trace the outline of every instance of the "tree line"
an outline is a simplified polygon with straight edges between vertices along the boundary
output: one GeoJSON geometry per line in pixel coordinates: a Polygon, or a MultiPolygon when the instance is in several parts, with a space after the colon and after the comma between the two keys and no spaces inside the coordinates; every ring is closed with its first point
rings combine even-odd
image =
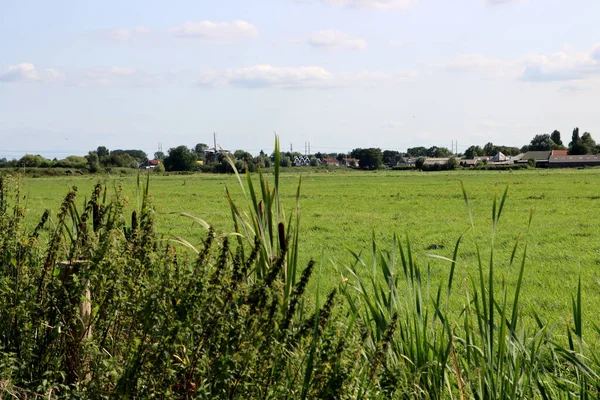
{"type": "MultiPolygon", "coordinates": [[[[345,159],[350,158],[349,166],[355,166],[362,169],[375,169],[396,166],[404,157],[417,159],[434,158],[473,159],[478,157],[493,156],[500,152],[508,156],[512,156],[530,151],[567,150],[568,155],[600,154],[600,147],[589,132],[580,133],[577,126],[572,132],[571,141],[565,146],[558,129],[551,133],[535,135],[527,145],[516,147],[488,143],[483,146],[471,145],[464,152],[455,154],[446,147],[433,146],[428,148],[423,146],[408,148],[406,152],[376,148],[357,148],[348,153],[317,153],[307,156],[297,152],[281,152],[280,165],[284,167],[294,166],[294,160],[301,157],[308,157],[310,166],[317,166],[325,158],[337,159],[340,163],[345,159]]],[[[274,156],[261,151],[257,157],[244,150],[237,150],[232,153],[211,149],[205,143],[198,143],[192,147],[182,145],[170,148],[166,154],[160,151],[154,153],[154,160],[158,161],[151,165],[158,171],[182,171],[233,172],[228,156],[233,156],[233,162],[238,170],[254,172],[258,167],[267,168],[272,166],[274,156]]],[[[104,146],[100,146],[83,156],[72,155],[62,159],[48,159],[38,155],[27,154],[19,159],[8,160],[4,158],[0,159],[0,167],[39,168],[67,168],[86,169],[93,173],[114,168],[140,168],[150,165],[148,156],[143,150],[110,150],[104,146]]]]}

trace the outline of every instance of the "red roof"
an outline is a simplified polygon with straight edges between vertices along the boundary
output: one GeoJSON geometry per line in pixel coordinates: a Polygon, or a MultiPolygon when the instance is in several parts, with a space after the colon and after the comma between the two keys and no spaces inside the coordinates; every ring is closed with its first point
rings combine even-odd
{"type": "Polygon", "coordinates": [[[567,156],[568,150],[553,150],[552,152],[552,156],[567,156]]]}

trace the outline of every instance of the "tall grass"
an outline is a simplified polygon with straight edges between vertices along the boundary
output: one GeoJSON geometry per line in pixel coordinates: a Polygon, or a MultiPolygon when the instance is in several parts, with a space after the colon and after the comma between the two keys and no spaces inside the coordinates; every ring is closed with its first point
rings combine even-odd
{"type": "MultiPolygon", "coordinates": [[[[515,241],[509,260],[496,260],[496,238],[509,188],[493,197],[489,257],[477,246],[477,271],[466,288],[457,289],[454,280],[461,263],[460,246],[468,235],[459,237],[450,255],[415,256],[408,236],[393,235],[391,248],[380,249],[374,238],[370,256],[354,253],[354,264],[337,267],[346,278],[328,294],[307,290],[319,265],[313,261],[299,266],[301,180],[298,184],[294,207],[286,212],[281,201],[278,167],[270,180],[264,173],[240,175],[231,163],[244,193],[240,203],[224,190],[231,209],[232,233],[217,232],[199,217],[183,214],[199,224],[203,240],[199,246],[184,238],[157,237],[149,181],[138,177],[136,207],[126,216],[126,202],[119,187],[111,191],[99,181],[88,200],[77,206],[77,187],[68,192],[56,216],[46,211],[33,231],[26,230],[19,178],[0,178],[0,397],[28,398],[385,398],[462,399],[597,398],[600,394],[600,359],[585,343],[581,284],[572,298],[572,324],[567,327],[565,342],[555,336],[556,327],[534,315],[534,322],[523,320],[519,301],[526,274],[527,232],[515,241]],[[432,281],[431,263],[448,265],[441,282],[432,281]],[[515,273],[514,286],[505,282],[515,273]]],[[[462,188],[467,217],[474,226],[466,190],[462,188]]],[[[280,144],[275,140],[276,167],[280,144]]],[[[596,325],[589,334],[600,334],[596,325]]]]}

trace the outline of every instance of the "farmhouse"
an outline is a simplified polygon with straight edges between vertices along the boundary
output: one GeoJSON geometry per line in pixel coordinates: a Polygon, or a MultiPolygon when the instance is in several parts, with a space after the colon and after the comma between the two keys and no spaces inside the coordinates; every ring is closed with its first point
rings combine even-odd
{"type": "Polygon", "coordinates": [[[340,161],[340,165],[352,166],[359,167],[359,160],[355,158],[345,158],[340,161]]]}
{"type": "Polygon", "coordinates": [[[600,166],[600,155],[552,155],[549,159],[549,168],[569,168],[589,166],[600,166]]]}
{"type": "Polygon", "coordinates": [[[309,166],[310,164],[310,158],[307,156],[295,156],[293,161],[293,165],[296,166],[309,166]]]}
{"type": "Polygon", "coordinates": [[[426,158],[424,161],[423,165],[434,165],[438,164],[442,165],[447,163],[449,159],[450,158],[426,158]]]}
{"type": "Polygon", "coordinates": [[[503,163],[509,161],[509,158],[501,152],[498,152],[495,156],[494,155],[490,161],[494,163],[503,163]]]}
{"type": "Polygon", "coordinates": [[[335,158],[324,158],[320,161],[321,165],[330,166],[336,166],[336,167],[340,165],[340,162],[335,158]]]}
{"type": "Polygon", "coordinates": [[[401,156],[397,164],[399,166],[411,167],[415,167],[416,165],[417,158],[415,157],[407,157],[401,156]]]}
{"type": "Polygon", "coordinates": [[[153,160],[148,160],[147,162],[140,164],[140,168],[151,169],[153,169],[157,167],[160,163],[161,162],[157,159],[151,159],[153,160]]]}
{"type": "Polygon", "coordinates": [[[549,163],[549,159],[552,151],[529,151],[524,154],[520,160],[516,161],[516,163],[525,164],[531,159],[535,160],[536,164],[536,167],[548,167],[549,163]]]}

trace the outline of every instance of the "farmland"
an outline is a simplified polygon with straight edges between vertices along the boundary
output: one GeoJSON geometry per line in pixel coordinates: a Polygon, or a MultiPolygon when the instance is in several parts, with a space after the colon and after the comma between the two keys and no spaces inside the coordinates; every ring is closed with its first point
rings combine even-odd
{"type": "Polygon", "coordinates": [[[597,172],[593,170],[452,173],[367,172],[317,169],[292,170],[267,176],[252,175],[243,187],[234,175],[150,175],[149,199],[142,183],[131,176],[88,176],[0,181],[0,246],[3,263],[0,284],[0,314],[5,323],[0,330],[1,383],[6,393],[67,397],[89,393],[95,398],[123,397],[208,398],[330,398],[558,398],[567,393],[584,396],[597,394],[600,359],[596,357],[599,329],[594,323],[597,306],[597,172]],[[217,230],[196,219],[182,216],[184,212],[204,218],[217,230]],[[277,216],[280,202],[290,218],[277,216]],[[302,171],[301,195],[295,192],[302,171]],[[231,235],[235,221],[239,234],[231,235]]]}
{"type": "MultiPolygon", "coordinates": [[[[412,247],[421,265],[430,264],[430,276],[434,286],[447,275],[448,263],[426,256],[431,253],[451,258],[456,240],[463,234],[456,271],[455,308],[463,307],[466,299],[456,294],[465,293],[477,271],[476,243],[480,245],[484,265],[489,257],[492,206],[495,189],[502,193],[508,183],[508,196],[496,237],[496,270],[498,285],[505,280],[510,286],[515,283],[518,268],[507,266],[517,237],[521,239],[517,259],[522,253],[523,243],[529,243],[521,302],[523,313],[528,315],[535,311],[547,322],[561,330],[570,318],[571,294],[575,293],[579,275],[582,279],[584,317],[589,321],[596,314],[600,298],[598,283],[600,263],[600,170],[583,170],[494,172],[490,171],[425,173],[413,172],[378,172],[303,170],[300,201],[300,265],[306,265],[311,257],[320,262],[319,282],[323,291],[338,284],[346,267],[355,261],[350,251],[364,254],[364,260],[370,260],[373,236],[382,251],[390,247],[393,233],[410,237],[412,247]],[[473,216],[473,231],[459,181],[464,183],[473,216]],[[531,209],[534,215],[528,232],[528,226],[531,209]]],[[[166,238],[180,237],[198,245],[205,236],[204,229],[177,214],[184,212],[200,217],[222,232],[232,232],[231,212],[225,197],[225,185],[229,189],[234,200],[243,210],[248,208],[239,184],[233,175],[196,174],[166,176],[150,175],[150,199],[155,208],[157,231],[166,238]]],[[[65,178],[25,178],[24,183],[28,223],[33,227],[46,207],[56,211],[69,186],[78,186],[80,204],[90,193],[99,176],[84,176],[65,178]]],[[[281,175],[281,196],[286,211],[292,211],[295,205],[295,193],[300,174],[291,168],[281,175]]],[[[102,176],[109,188],[121,186],[132,210],[137,205],[136,178],[132,176],[118,177],[102,176]]]]}

